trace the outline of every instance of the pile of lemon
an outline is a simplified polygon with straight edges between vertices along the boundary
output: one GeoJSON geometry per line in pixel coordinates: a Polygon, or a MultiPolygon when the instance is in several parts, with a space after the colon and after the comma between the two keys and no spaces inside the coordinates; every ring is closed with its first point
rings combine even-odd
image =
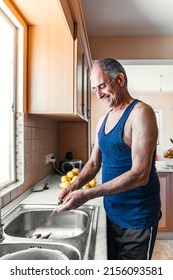
{"type": "MultiPolygon", "coordinates": [[[[75,181],[77,177],[80,172],[81,171],[77,168],[73,168],[72,170],[67,172],[66,175],[61,176],[61,181],[59,185],[59,187],[63,189],[69,186],[75,181]]],[[[95,178],[88,183],[83,186],[82,189],[86,189],[88,188],[95,187],[97,183],[96,178],[95,178]]]]}

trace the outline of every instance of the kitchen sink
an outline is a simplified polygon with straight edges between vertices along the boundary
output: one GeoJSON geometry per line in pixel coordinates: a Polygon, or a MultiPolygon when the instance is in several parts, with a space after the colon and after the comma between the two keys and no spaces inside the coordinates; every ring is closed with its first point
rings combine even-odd
{"type": "Polygon", "coordinates": [[[25,255],[28,249],[29,254],[33,250],[34,252],[38,252],[42,250],[43,248],[43,252],[52,252],[50,251],[57,253],[58,257],[58,259],[76,260],[80,259],[80,254],[78,250],[74,247],[66,244],[49,244],[37,242],[38,243],[30,242],[23,242],[19,243],[13,242],[15,243],[0,243],[0,258],[4,257],[5,255],[6,259],[10,258],[11,260],[14,254],[16,260],[17,259],[23,259],[23,257],[21,253],[24,251],[25,255]],[[15,253],[19,252],[19,256],[20,257],[16,258],[17,254],[15,253]]]}
{"type": "Polygon", "coordinates": [[[52,209],[47,210],[39,209],[34,210],[25,208],[21,211],[26,211],[26,212],[21,213],[12,221],[6,226],[4,230],[7,235],[18,237],[37,238],[42,238],[44,239],[51,238],[55,239],[60,238],[67,238],[77,236],[85,231],[89,222],[89,215],[83,211],[78,210],[74,210],[66,212],[57,213],[55,212],[51,217],[52,209]]]}
{"type": "MultiPolygon", "coordinates": [[[[33,246],[50,249],[56,248],[63,253],[70,259],[94,259],[97,225],[99,206],[84,205],[75,210],[60,212],[55,212],[51,215],[56,205],[40,205],[20,204],[14,208],[3,217],[2,221],[4,225],[4,234],[5,238],[3,242],[0,243],[0,250],[3,254],[8,254],[8,252],[12,252],[29,249],[33,246]]],[[[0,252],[0,258],[2,255],[0,252]]]]}

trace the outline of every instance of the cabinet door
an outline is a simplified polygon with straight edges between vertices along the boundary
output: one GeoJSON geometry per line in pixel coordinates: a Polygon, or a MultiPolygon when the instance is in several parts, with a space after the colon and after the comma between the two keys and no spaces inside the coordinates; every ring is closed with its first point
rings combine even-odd
{"type": "Polygon", "coordinates": [[[63,26],[33,26],[29,27],[29,53],[28,66],[29,64],[28,73],[28,112],[31,113],[54,114],[67,113],[73,113],[73,39],[70,33],[67,29],[67,27],[62,25],[63,26]]]}
{"type": "Polygon", "coordinates": [[[80,40],[80,38],[77,38],[77,59],[76,64],[77,62],[76,70],[77,74],[76,72],[76,90],[77,108],[77,113],[81,116],[83,116],[83,55],[84,55],[82,47],[80,40]]]}
{"type": "Polygon", "coordinates": [[[161,203],[162,217],[159,223],[159,231],[166,232],[167,232],[171,231],[170,224],[170,216],[171,198],[171,177],[170,173],[159,173],[160,187],[161,199],[161,203]]]}
{"type": "Polygon", "coordinates": [[[90,95],[89,78],[89,71],[85,55],[83,57],[83,114],[85,119],[86,119],[87,121],[90,116],[89,117],[90,99],[90,95]]]}
{"type": "Polygon", "coordinates": [[[75,80],[75,86],[76,84],[75,91],[76,100],[77,114],[80,116],[85,120],[88,120],[88,117],[90,113],[88,110],[89,110],[90,100],[89,96],[90,92],[89,81],[89,75],[88,77],[89,72],[89,68],[88,66],[86,57],[80,36],[77,31],[77,27],[76,29],[75,49],[75,68],[74,66],[75,72],[74,78],[75,80]]]}

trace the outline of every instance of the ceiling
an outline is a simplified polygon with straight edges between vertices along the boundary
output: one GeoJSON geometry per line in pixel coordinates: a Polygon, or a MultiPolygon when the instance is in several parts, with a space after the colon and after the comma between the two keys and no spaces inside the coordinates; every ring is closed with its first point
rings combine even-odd
{"type": "MultiPolygon", "coordinates": [[[[93,0],[81,0],[86,24],[87,32],[89,36],[164,36],[168,35],[169,36],[173,35],[173,17],[172,13],[173,9],[173,0],[93,0]]],[[[173,93],[173,60],[138,60],[134,61],[130,60],[124,61],[122,60],[121,62],[126,70],[128,77],[128,87],[131,92],[136,93],[173,93]]]]}
{"type": "Polygon", "coordinates": [[[171,0],[81,0],[82,5],[88,34],[90,36],[125,36],[148,35],[173,35],[173,1],[171,0]]]}

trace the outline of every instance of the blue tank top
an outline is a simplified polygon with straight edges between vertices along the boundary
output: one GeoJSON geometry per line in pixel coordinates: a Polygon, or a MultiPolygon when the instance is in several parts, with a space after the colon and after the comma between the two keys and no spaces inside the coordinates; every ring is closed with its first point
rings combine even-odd
{"type": "MultiPolygon", "coordinates": [[[[154,152],[149,179],[149,182],[144,186],[140,186],[132,190],[130,190],[114,195],[104,197],[104,204],[105,210],[111,222],[125,228],[131,228],[135,229],[152,227],[160,218],[160,185],[155,166],[155,154],[154,152]]],[[[102,153],[102,183],[106,182],[130,170],[132,165],[131,149],[123,142],[123,134],[124,126],[129,115],[136,104],[139,100],[135,99],[126,109],[118,122],[111,131],[105,134],[105,126],[109,113],[106,116],[99,130],[98,135],[99,146],[102,153]]]]}

